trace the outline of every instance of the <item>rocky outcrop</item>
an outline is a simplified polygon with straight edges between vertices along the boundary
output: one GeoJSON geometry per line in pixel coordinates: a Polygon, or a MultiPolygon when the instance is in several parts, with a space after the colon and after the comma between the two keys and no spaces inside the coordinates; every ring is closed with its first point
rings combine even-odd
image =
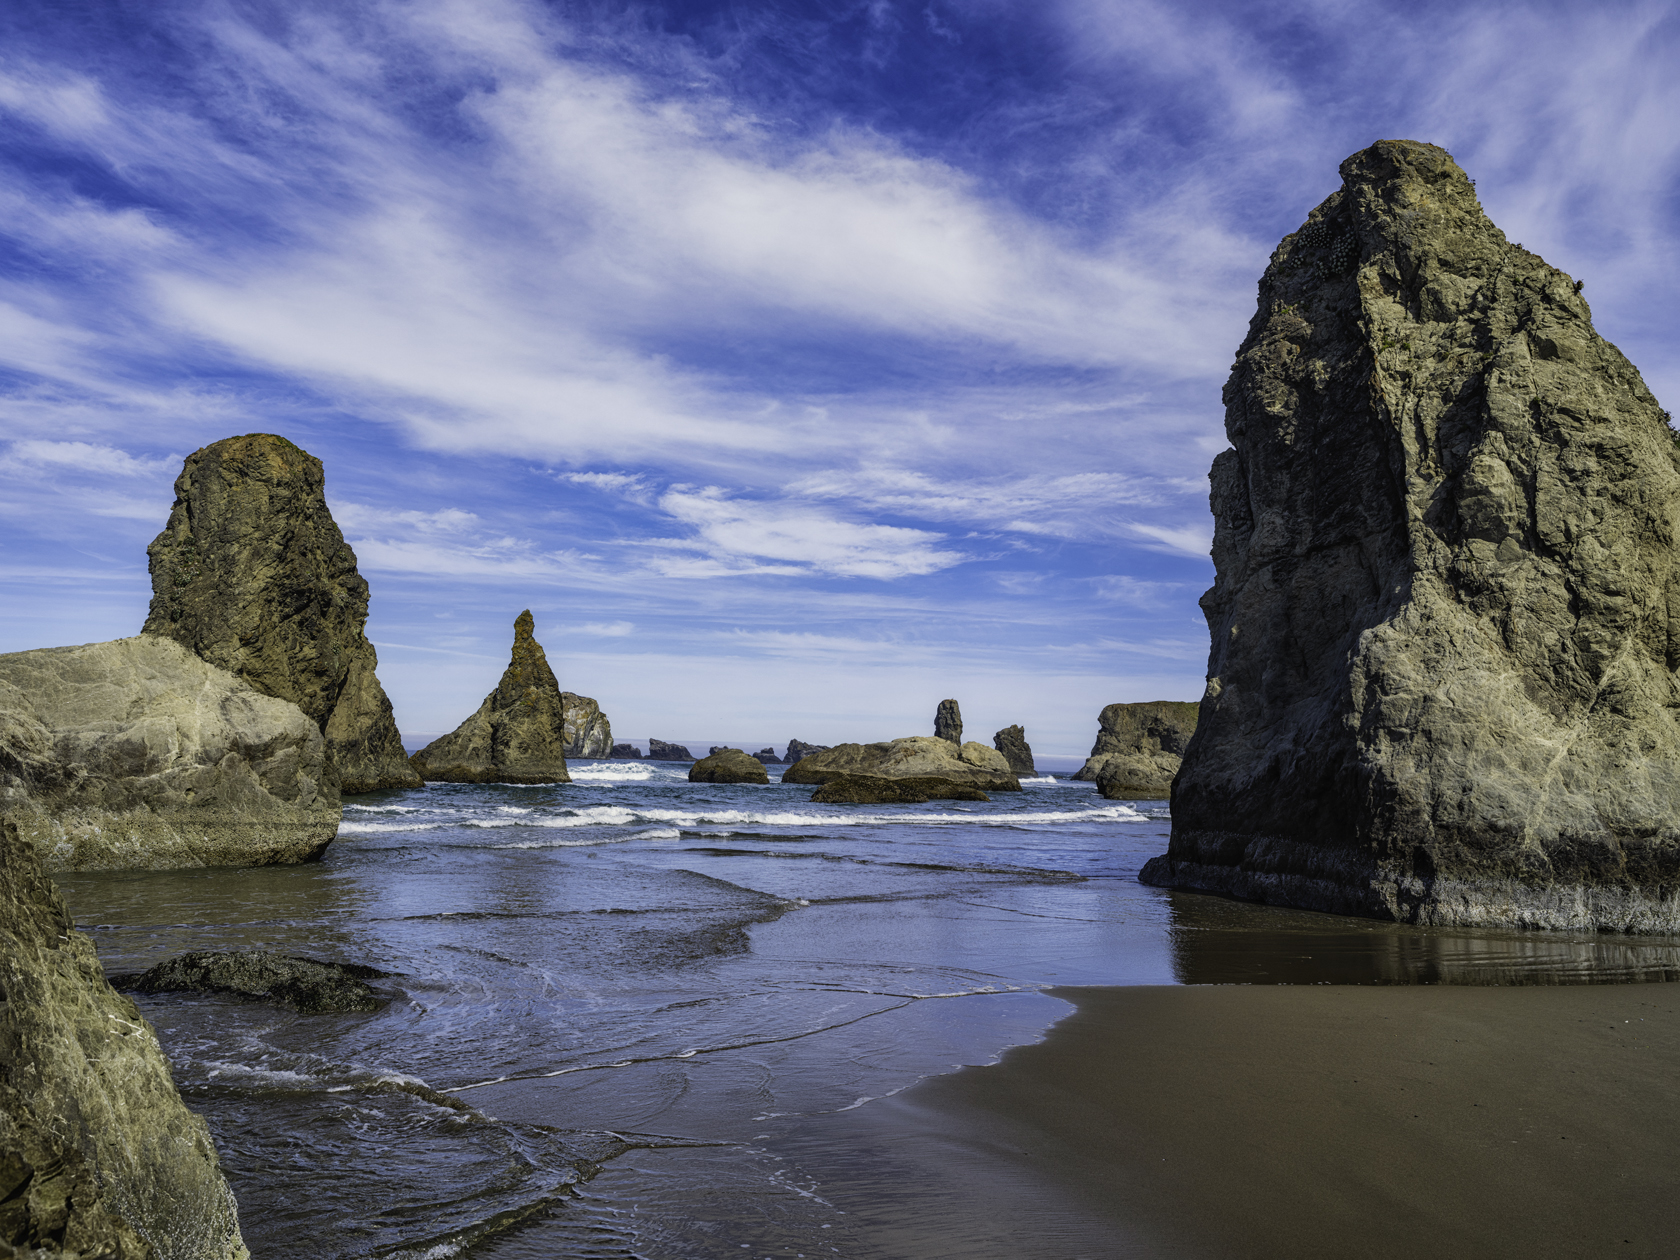
{"type": "Polygon", "coordinates": [[[935,799],[977,801],[989,801],[990,797],[976,787],[955,783],[947,779],[927,776],[892,778],[867,775],[838,775],[828,780],[812,795],[811,801],[819,803],[880,804],[898,803],[919,804],[935,799]]]}
{"type": "Polygon", "coordinates": [[[1024,729],[1018,725],[1013,725],[995,733],[993,743],[995,749],[1003,756],[1011,771],[1018,775],[1032,776],[1036,774],[1031,748],[1025,740],[1024,729]]]}
{"type": "Polygon", "coordinates": [[[641,759],[643,755],[634,744],[626,743],[616,743],[611,746],[609,757],[617,759],[626,758],[641,759]]]}
{"type": "Polygon", "coordinates": [[[1109,799],[1167,799],[1189,741],[1197,726],[1199,711],[1198,702],[1157,701],[1107,705],[1099,714],[1099,732],[1087,762],[1073,778],[1096,783],[1103,796],[1109,799]]]}
{"type": "Polygon", "coordinates": [[[963,725],[958,702],[954,699],[945,699],[940,702],[937,708],[934,725],[934,736],[960,746],[962,742],[963,725]]]}
{"type": "Polygon", "coordinates": [[[674,761],[696,761],[691,751],[684,746],[650,738],[648,758],[653,760],[674,761]]]}
{"type": "Polygon", "coordinates": [[[1174,785],[1170,850],[1144,868],[1145,882],[1418,923],[1669,932],[1680,929],[1680,581],[1675,535],[1680,513],[1680,460],[1663,412],[1630,363],[1595,331],[1578,283],[1504,236],[1483,214],[1472,183],[1441,148],[1384,140],[1343,163],[1343,184],[1276,251],[1260,285],[1260,304],[1225,391],[1228,450],[1212,466],[1216,585],[1202,598],[1213,640],[1202,716],[1174,785]]]}
{"type": "Polygon", "coordinates": [[[335,836],[342,815],[337,787],[320,729],[294,704],[261,693],[239,678],[205,662],[171,639],[145,635],[103,643],[0,655],[0,808],[14,819],[51,869],[74,870],[249,865],[298,862],[318,857],[335,836]]]}
{"type": "Polygon", "coordinates": [[[597,759],[612,756],[614,747],[610,723],[594,699],[569,692],[562,692],[564,743],[563,749],[565,757],[597,759]]]}
{"type": "Polygon", "coordinates": [[[784,772],[781,782],[820,785],[840,776],[863,776],[893,779],[931,777],[986,791],[1019,791],[1021,786],[1000,753],[973,740],[958,747],[944,738],[919,736],[871,744],[845,743],[804,758],[784,772]]]}
{"type": "Polygon", "coordinates": [[[426,781],[531,784],[570,782],[563,749],[566,743],[563,699],[541,645],[534,639],[534,619],[528,609],[517,616],[510,663],[498,684],[475,713],[450,734],[433,741],[411,758],[414,768],[426,781]]]}
{"type": "Polygon", "coordinates": [[[254,434],[222,440],[190,454],[175,485],[176,499],[167,524],[148,549],[154,594],[143,632],[173,638],[211,664],[237,674],[262,693],[296,703],[321,729],[346,794],[419,784],[404,752],[388,699],[376,676],[377,654],[364,632],[370,594],[354,557],[325,504],[323,464],[280,436],[254,434]]]}
{"type": "Polygon", "coordinates": [[[781,758],[777,756],[773,747],[767,747],[752,755],[763,764],[781,764],[781,758]]]}
{"type": "Polygon", "coordinates": [[[719,784],[736,783],[768,784],[769,779],[763,763],[739,748],[715,747],[709,755],[692,766],[688,774],[688,781],[719,784]]]}
{"type": "Polygon", "coordinates": [[[0,818],[0,1165],[0,1254],[23,1258],[103,1257],[107,1260],[247,1260],[234,1204],[205,1123],[184,1106],[154,1032],[132,1002],[106,984],[92,942],[75,928],[32,846],[10,818],[0,818]]]}
{"type": "Polygon", "coordinates": [[[169,958],[141,974],[110,977],[113,987],[146,994],[177,992],[210,992],[275,1003],[305,1014],[375,1011],[382,1004],[379,996],[365,981],[386,976],[384,972],[357,964],[333,963],[263,951],[195,951],[169,958]]]}
{"type": "Polygon", "coordinates": [[[818,745],[806,743],[797,739],[791,739],[787,745],[784,760],[788,765],[794,765],[804,758],[819,753],[828,751],[830,746],[818,745]]]}

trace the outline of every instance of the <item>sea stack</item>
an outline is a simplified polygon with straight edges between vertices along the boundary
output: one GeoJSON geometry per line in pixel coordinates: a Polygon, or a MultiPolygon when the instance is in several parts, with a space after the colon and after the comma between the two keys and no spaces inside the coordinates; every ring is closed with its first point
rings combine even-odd
{"type": "Polygon", "coordinates": [[[571,692],[561,692],[564,712],[565,756],[575,758],[605,758],[613,755],[614,744],[609,720],[594,699],[571,692]]]}
{"type": "Polygon", "coordinates": [[[1105,799],[1166,799],[1199,719],[1199,705],[1195,702],[1160,701],[1120,703],[1105,706],[1099,715],[1099,731],[1087,763],[1072,777],[1078,780],[1095,782],[1105,799]]]}
{"type": "Polygon", "coordinates": [[[963,742],[962,738],[963,726],[958,702],[954,699],[945,699],[939,703],[936,713],[934,727],[934,737],[946,740],[960,746],[963,742]]]}
{"type": "Polygon", "coordinates": [[[1229,449],[1212,464],[1215,584],[1202,599],[1213,641],[1200,722],[1173,787],[1170,851],[1144,867],[1144,882],[1414,923],[1670,932],[1680,928],[1680,556],[1680,454],[1664,413],[1630,362],[1595,332],[1579,283],[1505,237],[1483,212],[1473,185],[1444,149],[1411,141],[1381,141],[1342,163],[1343,184],[1274,253],[1260,284],[1259,305],[1224,393],[1229,449]]]}
{"type": "Polygon", "coordinates": [[[1016,724],[994,733],[993,746],[1004,758],[1012,772],[1018,775],[1033,776],[1036,772],[1030,745],[1026,742],[1023,728],[1016,724]]]}
{"type": "Polygon", "coordinates": [[[213,443],[189,455],[175,484],[176,499],[167,524],[148,549],[154,594],[143,632],[172,638],[209,663],[238,675],[260,692],[296,703],[321,729],[345,794],[419,785],[402,746],[389,701],[376,676],[377,654],[364,633],[369,601],[368,586],[325,503],[323,463],[281,436],[253,433],[213,443]]]}
{"type": "Polygon", "coordinates": [[[432,742],[411,758],[414,769],[427,781],[538,784],[570,781],[564,754],[566,740],[562,694],[542,648],[534,637],[534,620],[529,609],[517,616],[510,663],[496,688],[485,699],[478,710],[450,734],[432,742]]]}
{"type": "Polygon", "coordinates": [[[4,998],[0,1002],[0,1252],[16,1257],[172,1257],[178,1260],[247,1260],[233,1197],[223,1177],[206,1123],[184,1106],[154,1031],[133,1003],[106,983],[91,939],[76,930],[32,843],[9,818],[0,818],[0,959],[4,959],[4,998]]]}

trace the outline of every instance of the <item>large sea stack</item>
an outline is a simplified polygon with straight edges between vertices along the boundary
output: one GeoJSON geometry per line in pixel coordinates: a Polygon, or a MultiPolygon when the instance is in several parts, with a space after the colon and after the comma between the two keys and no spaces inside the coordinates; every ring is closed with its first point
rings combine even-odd
{"type": "Polygon", "coordinates": [[[166,526],[148,548],[154,594],[143,631],[174,639],[208,662],[240,676],[260,692],[296,703],[322,730],[345,794],[420,784],[407,761],[389,701],[376,676],[377,655],[364,633],[369,601],[368,586],[326,504],[322,463],[279,435],[251,434],[215,442],[189,455],[175,484],[176,500],[166,526]]]}
{"type": "Polygon", "coordinates": [[[105,982],[92,942],[74,928],[58,891],[45,874],[33,846],[10,818],[0,818],[0,959],[4,960],[0,1006],[0,1255],[23,1257],[105,1257],[111,1260],[246,1260],[235,1208],[204,1121],[184,1106],[154,1031],[132,1002],[105,982]]]}
{"type": "Polygon", "coordinates": [[[1073,778],[1096,783],[1104,798],[1166,800],[1198,721],[1199,705],[1195,702],[1156,701],[1109,704],[1099,714],[1099,731],[1088,760],[1073,778]]]}
{"type": "Polygon", "coordinates": [[[432,742],[411,758],[415,770],[427,781],[532,784],[570,781],[564,754],[566,739],[562,694],[541,645],[534,639],[534,620],[529,609],[517,616],[510,663],[495,690],[487,696],[477,711],[450,734],[432,742]]]}
{"type": "Polygon", "coordinates": [[[1215,584],[1202,600],[1213,639],[1202,716],[1174,785],[1170,852],[1145,866],[1147,882],[1416,923],[1649,931],[1680,930],[1680,556],[1680,455],[1664,414],[1632,365],[1595,331],[1578,283],[1504,236],[1482,212],[1474,186],[1444,150],[1424,143],[1384,140],[1342,164],[1343,184],[1274,253],[1225,395],[1229,449],[1212,464],[1215,584]]]}

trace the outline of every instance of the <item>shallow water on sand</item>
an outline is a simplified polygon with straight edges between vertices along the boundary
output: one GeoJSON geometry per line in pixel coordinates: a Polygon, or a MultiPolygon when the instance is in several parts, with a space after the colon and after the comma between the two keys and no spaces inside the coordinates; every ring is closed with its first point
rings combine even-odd
{"type": "MultiPolygon", "coordinates": [[[[1031,1042],[1070,1008],[1044,986],[1187,983],[1562,983],[1680,978],[1680,942],[1544,934],[1431,932],[1166,893],[1136,884],[1137,868],[1167,845],[1165,804],[1103,802],[1090,785],[1044,776],[990,802],[877,807],[811,805],[809,787],[688,784],[685,764],[580,763],[572,784],[544,787],[446,785],[354,798],[325,860],[306,867],[86,874],[59,881],[110,972],[138,971],[182,950],[260,948],[379,967],[390,1002],[375,1014],[311,1016],[217,997],[169,995],[139,999],[169,1052],[186,1101],[212,1123],[254,1256],[713,1256],[886,1255],[892,1250],[827,1196],[798,1153],[821,1141],[822,1122],[957,1066],[992,1062],[1007,1047],[1031,1042]]],[[[1009,1254],[976,1236],[966,1254],[1009,1254]]]]}

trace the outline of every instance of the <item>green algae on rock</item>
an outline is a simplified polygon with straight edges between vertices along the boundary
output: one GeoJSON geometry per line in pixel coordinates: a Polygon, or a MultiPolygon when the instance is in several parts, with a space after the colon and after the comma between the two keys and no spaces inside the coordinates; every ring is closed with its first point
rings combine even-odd
{"type": "Polygon", "coordinates": [[[345,794],[419,785],[402,746],[389,701],[376,676],[377,653],[364,634],[370,594],[352,552],[326,506],[322,462],[278,435],[251,434],[215,442],[189,455],[175,484],[176,498],[167,525],[148,548],[154,593],[143,631],[174,639],[210,663],[239,675],[262,693],[296,703],[323,730],[345,794]]]}
{"type": "Polygon", "coordinates": [[[811,800],[817,803],[882,804],[895,803],[919,804],[934,800],[990,801],[989,797],[977,787],[934,776],[910,776],[895,778],[867,775],[843,775],[830,778],[812,795],[811,800]]]}
{"type": "Polygon", "coordinates": [[[570,782],[564,752],[566,741],[564,704],[558,683],[540,644],[534,639],[534,619],[527,609],[516,618],[511,660],[496,689],[488,695],[477,711],[450,734],[433,741],[410,759],[415,770],[425,781],[529,784],[570,782]]]}
{"type": "Polygon", "coordinates": [[[73,925],[33,846],[10,817],[0,819],[0,1165],[0,1253],[38,1260],[103,1257],[107,1260],[248,1260],[234,1203],[204,1121],[184,1106],[155,1033],[130,999],[114,991],[104,978],[92,942],[73,925]]]}
{"type": "Polygon", "coordinates": [[[140,974],[110,977],[113,987],[146,994],[173,992],[210,992],[277,1003],[304,1014],[376,1011],[383,1002],[366,981],[389,974],[363,965],[328,962],[266,951],[245,950],[241,951],[193,951],[167,959],[140,974]]]}
{"type": "Polygon", "coordinates": [[[1342,163],[1343,184],[1274,253],[1224,397],[1230,448],[1212,464],[1215,583],[1202,599],[1213,640],[1201,716],[1173,788],[1170,849],[1143,868],[1144,882],[1405,922],[1664,932],[1680,930],[1680,606],[1680,458],[1663,412],[1632,364],[1594,330],[1588,306],[1571,278],[1505,237],[1483,212],[1471,181],[1440,147],[1383,140],[1342,163]]]}
{"type": "Polygon", "coordinates": [[[170,638],[144,635],[109,642],[0,655],[0,804],[33,843],[50,870],[144,869],[296,863],[317,857],[335,837],[341,817],[339,793],[322,732],[295,704],[262,693],[231,673],[207,663],[170,638]]]}

